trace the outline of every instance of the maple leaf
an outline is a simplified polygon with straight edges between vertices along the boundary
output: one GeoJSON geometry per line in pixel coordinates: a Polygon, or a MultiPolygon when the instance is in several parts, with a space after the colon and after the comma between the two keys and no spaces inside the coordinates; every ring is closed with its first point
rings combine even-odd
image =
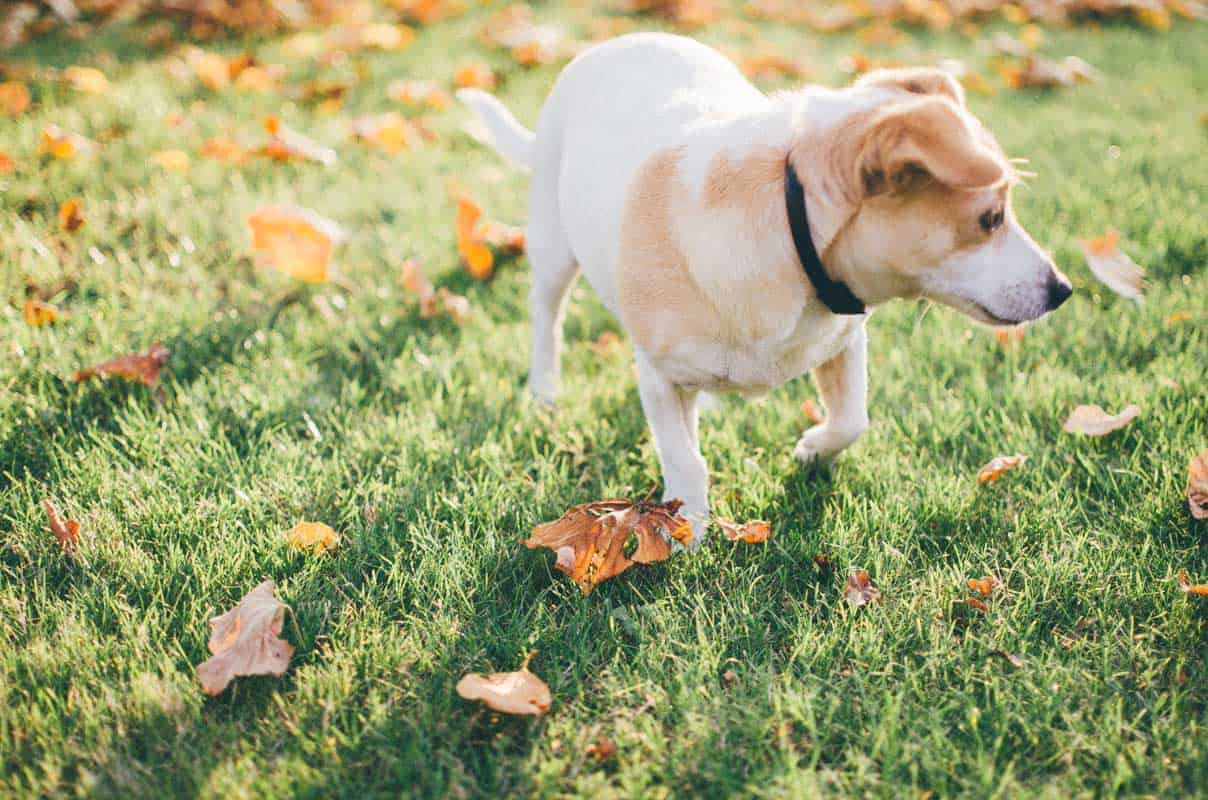
{"type": "Polygon", "coordinates": [[[677,514],[682,502],[674,499],[665,503],[632,502],[622,499],[607,499],[572,507],[558,520],[536,526],[525,544],[527,548],[548,547],[557,553],[556,567],[570,577],[586,596],[599,583],[623,572],[634,563],[651,563],[664,560],[671,554],[671,540],[686,546],[691,542],[692,532],[689,520],[677,514]],[[636,547],[630,556],[625,551],[631,533],[636,538],[636,547]]]}
{"type": "Polygon", "coordinates": [[[547,712],[552,704],[552,698],[548,685],[528,669],[527,662],[519,671],[487,674],[471,673],[461,677],[456,687],[457,693],[464,699],[481,701],[494,710],[515,715],[532,715],[539,716],[547,712]]]}
{"type": "Polygon", "coordinates": [[[979,470],[976,477],[978,484],[993,483],[1006,472],[1023,464],[1027,460],[1027,456],[1018,454],[1010,456],[997,456],[979,470]]]}
{"type": "Polygon", "coordinates": [[[1141,413],[1141,409],[1136,404],[1129,404],[1119,414],[1111,415],[1098,405],[1080,405],[1072,411],[1063,426],[1063,432],[1094,436],[1102,436],[1124,427],[1141,413]]]}
{"type": "Polygon", "coordinates": [[[297,550],[310,551],[316,555],[322,554],[325,550],[335,547],[340,541],[339,535],[329,526],[323,523],[311,522],[300,522],[286,534],[286,539],[289,546],[297,550]]]}
{"type": "Polygon", "coordinates": [[[727,540],[732,541],[742,541],[748,543],[758,543],[766,541],[770,534],[770,523],[762,520],[754,520],[739,524],[718,518],[714,521],[722,530],[727,540]]]}
{"type": "Polygon", "coordinates": [[[98,376],[115,375],[131,381],[141,382],[151,387],[158,381],[160,370],[165,365],[170,351],[159,343],[151,345],[147,352],[126,355],[114,358],[94,366],[77,371],[73,377],[74,381],[79,382],[98,376]]]}
{"type": "Polygon", "coordinates": [[[327,281],[331,257],[335,248],[343,239],[343,234],[335,223],[307,209],[289,206],[265,206],[250,214],[246,221],[252,236],[252,245],[258,266],[280,271],[306,282],[315,283],[327,281]]]}
{"type": "Polygon", "coordinates": [[[881,592],[873,586],[868,572],[860,568],[850,568],[844,594],[846,600],[854,609],[868,604],[881,601],[881,592]]]}
{"type": "Polygon", "coordinates": [[[79,540],[80,523],[76,520],[64,518],[52,501],[48,499],[43,499],[43,506],[48,518],[49,527],[63,551],[68,555],[72,555],[79,540]]]}
{"type": "Polygon", "coordinates": [[[1188,472],[1187,496],[1189,508],[1193,518],[1199,520],[1208,520],[1208,449],[1205,449],[1189,463],[1188,472]]]}
{"type": "Polygon", "coordinates": [[[264,674],[283,675],[294,649],[292,645],[279,638],[283,626],[285,605],[275,596],[275,583],[271,579],[263,582],[246,594],[233,609],[209,621],[212,631],[208,646],[212,656],[196,668],[203,690],[212,695],[221,694],[235,677],[264,674]]]}
{"type": "Polygon", "coordinates": [[[1118,249],[1119,233],[1116,229],[1109,229],[1103,237],[1079,241],[1088,266],[1097,279],[1120,296],[1140,302],[1143,297],[1145,286],[1144,269],[1133,261],[1128,255],[1118,249]]]}

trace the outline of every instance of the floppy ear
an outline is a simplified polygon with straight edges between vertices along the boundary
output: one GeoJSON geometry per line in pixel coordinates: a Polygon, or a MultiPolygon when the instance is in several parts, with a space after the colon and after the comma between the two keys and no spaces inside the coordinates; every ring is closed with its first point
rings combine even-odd
{"type": "Polygon", "coordinates": [[[970,189],[991,186],[1007,178],[1007,168],[1003,159],[983,143],[964,113],[945,97],[932,96],[891,105],[879,112],[870,122],[857,163],[858,175],[866,194],[879,194],[889,191],[905,191],[926,178],[932,178],[951,188],[970,189]]]}
{"type": "Polygon", "coordinates": [[[895,89],[921,95],[935,95],[946,96],[963,108],[966,104],[964,89],[954,77],[945,71],[932,67],[908,67],[906,68],[880,69],[871,71],[860,78],[854,85],[859,86],[869,86],[895,89]]]}

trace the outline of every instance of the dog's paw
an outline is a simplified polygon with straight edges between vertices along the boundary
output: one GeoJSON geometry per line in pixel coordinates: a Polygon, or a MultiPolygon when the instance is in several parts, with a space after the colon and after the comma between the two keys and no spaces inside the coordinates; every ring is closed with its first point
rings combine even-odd
{"type": "Polygon", "coordinates": [[[709,511],[697,512],[681,509],[678,515],[687,519],[691,527],[691,538],[686,546],[665,534],[662,534],[671,546],[673,554],[683,551],[694,554],[701,548],[707,538],[710,525],[709,511]]]}
{"type": "Polygon", "coordinates": [[[530,399],[537,405],[547,409],[552,409],[557,406],[558,386],[556,382],[552,383],[547,381],[534,380],[530,380],[527,389],[527,393],[530,399]]]}
{"type": "Polygon", "coordinates": [[[821,426],[807,431],[798,441],[794,450],[794,455],[801,464],[805,466],[828,463],[840,452],[841,448],[835,448],[830,441],[826,431],[821,426]]]}

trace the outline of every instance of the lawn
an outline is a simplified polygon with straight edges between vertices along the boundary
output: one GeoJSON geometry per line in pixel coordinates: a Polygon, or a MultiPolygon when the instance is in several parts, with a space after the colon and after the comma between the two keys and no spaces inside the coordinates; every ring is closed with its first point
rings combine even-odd
{"type": "MultiPolygon", "coordinates": [[[[527,181],[462,131],[470,115],[458,106],[428,114],[435,141],[394,157],[346,140],[348,118],[398,108],[385,89],[400,76],[448,81],[459,63],[484,59],[506,78],[498,93],[531,126],[560,65],[524,69],[477,38],[491,8],[423,27],[411,47],[320,65],[272,37],[204,44],[287,66],[289,87],[317,78],[352,82],[338,112],[276,92],[213,91],[177,76],[142,42],[145,22],[102,28],[82,42],[55,32],[4,54],[10,69],[33,65],[31,110],[0,122],[0,147],[16,164],[0,181],[0,788],[6,797],[556,796],[625,797],[1205,796],[1208,792],[1208,605],[1178,590],[1179,570],[1208,581],[1208,524],[1190,520],[1184,492],[1188,461],[1208,445],[1208,211],[1203,170],[1208,59],[1205,24],[1181,21],[1165,32],[1121,22],[1044,30],[1044,54],[1081,56],[1101,72],[1098,82],[1047,91],[1003,88],[983,47],[990,32],[1019,28],[996,17],[975,37],[904,26],[910,38],[887,48],[776,21],[729,17],[694,34],[738,53],[769,47],[807,62],[817,83],[844,84],[841,60],[855,51],[915,64],[959,57],[1001,91],[970,97],[971,107],[1036,174],[1015,194],[1018,214],[1076,284],[1073,299],[1006,345],[946,308],[890,303],[870,319],[871,430],[830,468],[802,469],[791,454],[813,386],[806,377],[755,403],[729,397],[701,426],[716,514],[772,522],[766,544],[729,543],[717,534],[697,553],[631,569],[584,597],[525,536],[572,505],[609,496],[646,497],[661,481],[627,352],[600,355],[591,345],[602,332],[620,330],[582,283],[571,298],[562,405],[550,413],[526,401],[528,265],[505,259],[490,282],[473,281],[457,264],[453,190],[470,191],[494,220],[523,222],[527,181]],[[216,698],[201,692],[194,667],[207,657],[208,622],[268,577],[290,608],[282,635],[297,648],[284,677],[244,677],[216,698]],[[299,203],[337,221],[348,233],[334,280],[310,287],[252,264],[244,215],[270,202],[299,203]],[[257,142],[267,112],[339,151],[338,164],[223,163],[197,154],[204,140],[222,134],[257,142]],[[543,718],[499,716],[453,691],[463,673],[517,669],[527,656],[555,698],[543,718]],[[1088,272],[1077,242],[1112,227],[1149,276],[1144,304],[1117,297],[1088,272]],[[112,379],[72,383],[74,370],[157,342],[172,351],[158,388],[112,379]],[[422,319],[400,276],[405,259],[419,258],[434,281],[470,299],[470,320],[422,319]],[[1061,433],[1064,417],[1081,403],[1142,406],[1140,418],[1102,439],[1061,433]],[[100,142],[97,154],[67,162],[37,157],[39,132],[51,122],[100,142]],[[343,541],[319,557],[288,548],[284,533],[302,519],[331,524],[343,541]],[[98,96],[70,90],[46,71],[75,64],[100,66],[112,87],[98,96]],[[43,497],[83,524],[75,557],[65,556],[47,529],[43,497]],[[21,320],[28,286],[55,287],[58,322],[37,328],[21,320]],[[852,610],[841,593],[851,566],[868,569],[885,602],[852,610]],[[1026,453],[1028,463],[987,486],[973,476],[994,455],[1026,453]],[[981,574],[1001,580],[985,614],[960,602],[981,574]],[[73,234],[59,229],[58,207],[79,196],[87,223],[73,234]],[[168,148],[191,154],[187,174],[168,172],[149,157],[168,148]],[[602,735],[617,745],[613,759],[585,752],[602,735]]],[[[535,12],[585,38],[597,9],[549,4],[535,12]]]]}

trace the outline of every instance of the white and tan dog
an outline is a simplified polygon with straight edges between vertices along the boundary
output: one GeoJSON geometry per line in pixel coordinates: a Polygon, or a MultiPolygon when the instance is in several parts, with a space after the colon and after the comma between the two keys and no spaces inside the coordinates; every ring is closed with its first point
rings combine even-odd
{"type": "Polygon", "coordinates": [[[832,456],[853,442],[867,427],[865,308],[895,298],[931,297],[985,323],[1006,324],[1036,319],[1068,298],[1071,285],[1015,219],[1009,201],[1015,173],[993,138],[966,109],[962,87],[942,71],[927,68],[877,71],[841,91],[815,87],[766,97],[726,57],[690,39],[664,34],[633,34],[588,49],[563,70],[545,104],[534,136],[489,93],[463,89],[458,95],[484,122],[494,147],[512,162],[532,171],[527,247],[533,270],[530,392],[551,403],[558,391],[563,317],[568,290],[581,268],[606,307],[621,321],[633,341],[642,403],[663,469],[665,496],[681,498],[700,543],[708,513],[708,472],[698,444],[698,392],[723,390],[758,394],[812,370],[829,417],[801,437],[794,452],[802,462],[832,456]]]}

